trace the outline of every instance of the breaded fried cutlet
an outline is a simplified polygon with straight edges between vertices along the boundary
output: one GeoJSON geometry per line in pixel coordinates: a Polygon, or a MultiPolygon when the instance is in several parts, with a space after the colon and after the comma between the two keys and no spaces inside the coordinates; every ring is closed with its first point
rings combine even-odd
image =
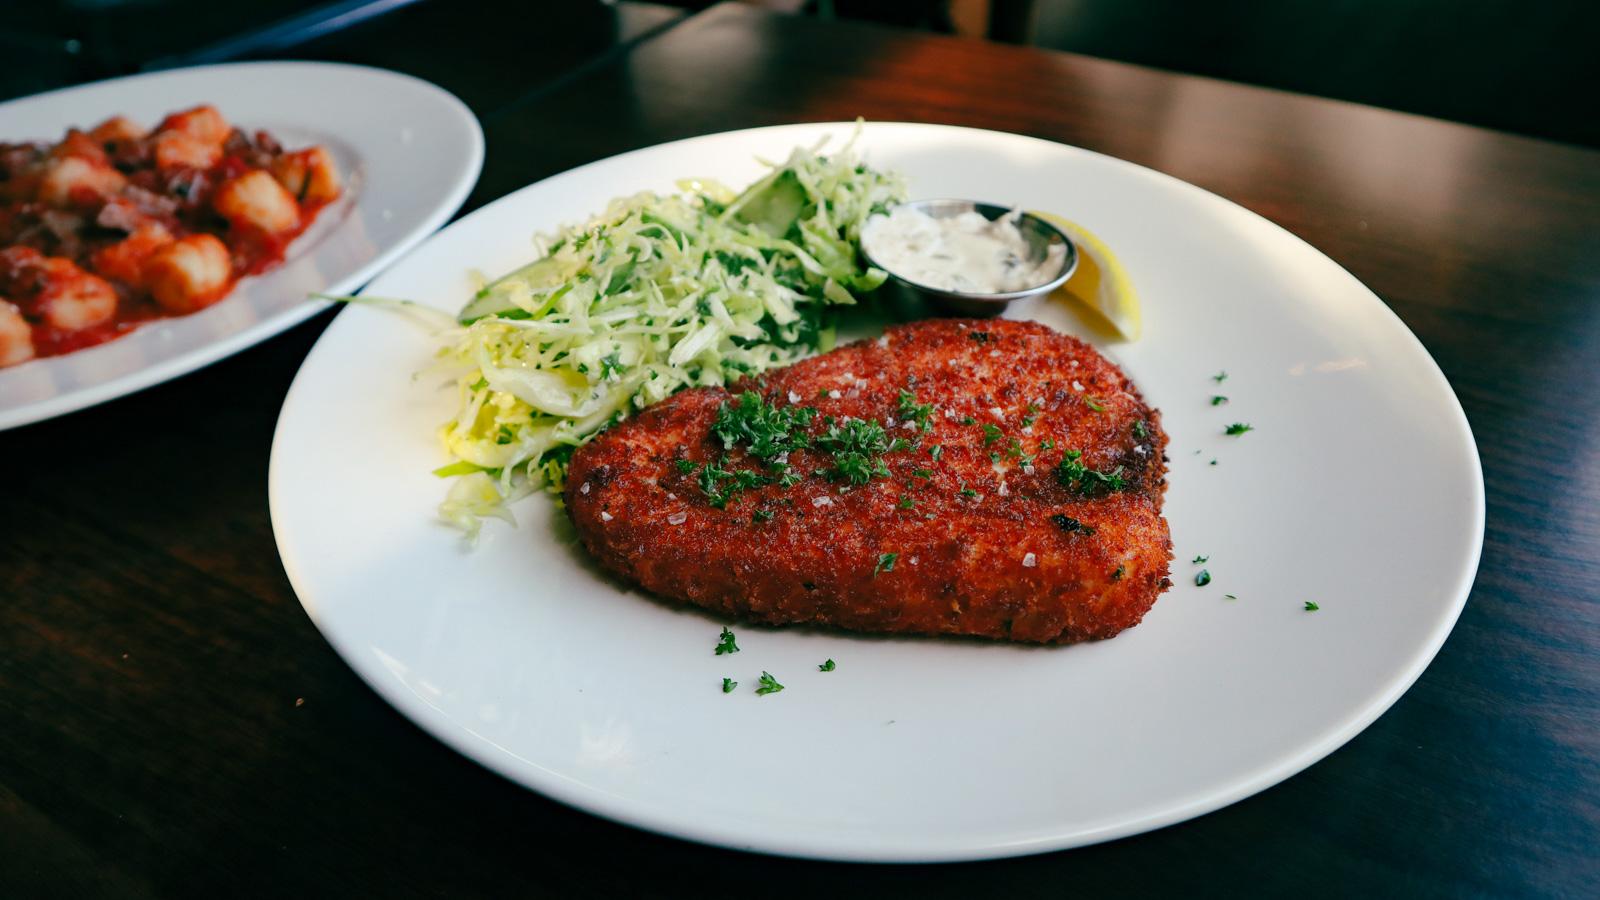
{"type": "Polygon", "coordinates": [[[658,596],[763,623],[803,623],[874,632],[975,635],[1017,641],[1061,643],[1108,638],[1138,623],[1166,587],[1172,549],[1162,510],[1167,441],[1159,417],[1120,370],[1083,342],[1035,323],[1001,320],[930,320],[889,328],[881,338],[858,342],[731,386],[682,391],[601,434],[572,456],[563,498],[584,544],[606,567],[658,596]]]}

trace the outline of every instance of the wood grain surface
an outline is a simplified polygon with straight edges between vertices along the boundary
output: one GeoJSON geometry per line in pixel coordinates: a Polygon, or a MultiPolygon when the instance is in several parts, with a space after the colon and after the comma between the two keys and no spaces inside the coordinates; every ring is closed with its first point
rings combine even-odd
{"type": "Polygon", "coordinates": [[[1480,446],[1489,498],[1487,537],[1477,585],[1454,633],[1416,685],[1363,734],[1299,776],[1223,810],[1156,832],[1083,849],[1014,860],[942,866],[854,866],[751,856],[651,835],[575,812],[498,778],[445,748],[389,708],[346,667],[313,627],[287,583],[270,533],[266,466],[276,415],[291,379],[328,315],[184,379],[0,437],[0,897],[1055,897],[1059,896],[1576,897],[1600,895],[1600,153],[1378,110],[1059,54],[872,27],[779,17],[724,4],[485,116],[488,162],[470,207],[581,163],[674,138],[766,124],[856,118],[960,124],[1029,134],[1112,154],[1195,183],[1267,216],[1340,262],[1392,306],[1438,361],[1463,403],[1480,446]]]}

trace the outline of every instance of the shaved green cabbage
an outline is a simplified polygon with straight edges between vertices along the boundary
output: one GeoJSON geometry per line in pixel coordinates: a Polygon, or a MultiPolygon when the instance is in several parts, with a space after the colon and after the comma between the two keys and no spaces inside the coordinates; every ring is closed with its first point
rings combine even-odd
{"type": "Polygon", "coordinates": [[[856,294],[878,288],[887,275],[857,262],[860,230],[870,215],[904,199],[904,179],[898,172],[877,172],[858,161],[849,144],[838,154],[818,155],[822,145],[796,149],[787,161],[737,196],[714,182],[680,181],[682,193],[666,196],[643,193],[612,201],[603,214],[536,240],[538,260],[482,287],[462,311],[450,345],[440,352],[446,364],[462,364],[459,413],[439,431],[454,461],[437,472],[456,479],[439,513],[475,537],[485,516],[514,522],[507,505],[542,488],[559,492],[571,452],[607,426],[686,387],[722,385],[833,347],[835,307],[856,303],[856,294]]]}

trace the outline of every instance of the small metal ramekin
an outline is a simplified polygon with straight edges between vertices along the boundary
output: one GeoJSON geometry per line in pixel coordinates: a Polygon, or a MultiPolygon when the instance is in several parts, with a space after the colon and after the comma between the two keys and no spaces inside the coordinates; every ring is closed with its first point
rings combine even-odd
{"type": "MultiPolygon", "coordinates": [[[[998,315],[1014,300],[1048,293],[1065,283],[1075,271],[1079,261],[1078,250],[1064,232],[1044,219],[1025,212],[1018,217],[1016,225],[1029,247],[1031,263],[1045,262],[1052,246],[1060,244],[1066,247],[1059,272],[1046,283],[1021,291],[987,293],[944,290],[921,284],[902,277],[892,269],[877,262],[863,240],[861,253],[868,263],[887,272],[891,281],[884,286],[901,296],[891,299],[891,305],[903,308],[925,304],[947,313],[984,318],[998,315]]],[[[958,199],[928,199],[900,204],[937,219],[950,218],[973,210],[992,222],[1011,212],[1011,207],[958,199]]]]}

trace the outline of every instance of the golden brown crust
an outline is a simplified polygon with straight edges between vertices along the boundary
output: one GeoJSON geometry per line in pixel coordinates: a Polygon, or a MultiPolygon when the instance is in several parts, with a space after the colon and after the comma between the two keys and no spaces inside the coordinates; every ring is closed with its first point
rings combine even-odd
{"type": "Polygon", "coordinates": [[[866,631],[978,635],[1011,640],[1060,643],[1110,637],[1137,623],[1169,583],[1170,541],[1162,511],[1166,440],[1159,417],[1118,369],[1081,341],[1030,322],[933,320],[890,328],[882,339],[859,342],[733,386],[685,391],[614,427],[573,454],[565,492],[566,506],[585,544],[604,565],[660,596],[767,623],[810,623],[866,631]],[[891,474],[841,492],[831,456],[816,450],[797,450],[786,460],[804,479],[789,488],[774,484],[752,488],[718,509],[678,460],[770,473],[771,466],[737,446],[729,451],[709,432],[721,404],[734,405],[743,389],[757,389],[769,402],[818,408],[811,432],[823,430],[822,416],[876,420],[920,446],[884,455],[891,474]],[[1057,469],[1067,450],[1078,449],[1087,468],[1107,473],[1120,466],[1129,486],[1110,493],[1061,484],[1057,469]],[[935,410],[929,431],[907,429],[899,412],[899,393],[908,387],[935,410]],[[879,564],[896,553],[892,571],[879,564]]]}

